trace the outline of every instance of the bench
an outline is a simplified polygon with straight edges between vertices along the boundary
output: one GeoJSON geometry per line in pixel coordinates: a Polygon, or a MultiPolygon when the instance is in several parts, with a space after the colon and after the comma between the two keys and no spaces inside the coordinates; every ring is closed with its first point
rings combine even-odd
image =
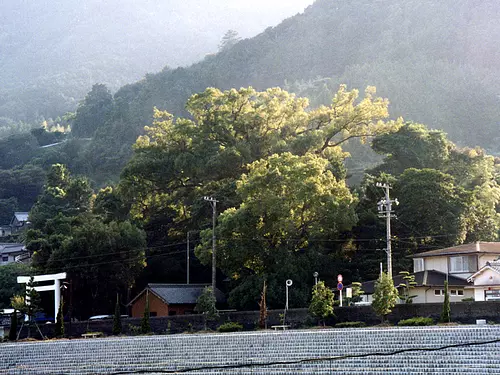
{"type": "Polygon", "coordinates": [[[287,330],[285,329],[290,328],[290,325],[274,325],[270,327],[272,328],[276,331],[277,330],[287,330]]]}
{"type": "Polygon", "coordinates": [[[84,338],[94,338],[101,337],[103,335],[102,332],[94,332],[92,333],[86,333],[81,335],[83,339],[84,338]]]}

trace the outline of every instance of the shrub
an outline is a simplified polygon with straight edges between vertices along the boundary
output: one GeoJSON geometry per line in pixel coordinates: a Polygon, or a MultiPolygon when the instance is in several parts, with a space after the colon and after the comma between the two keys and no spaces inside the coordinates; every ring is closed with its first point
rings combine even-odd
{"type": "Polygon", "coordinates": [[[365,322],[357,321],[354,321],[350,322],[344,322],[338,323],[334,326],[337,328],[355,328],[366,327],[366,323],[365,322]]]}
{"type": "Polygon", "coordinates": [[[243,330],[243,325],[239,324],[241,323],[231,322],[227,322],[219,326],[217,330],[220,332],[239,332],[243,330]]]}
{"type": "Polygon", "coordinates": [[[475,301],[474,297],[466,297],[468,298],[464,298],[460,301],[465,302],[473,302],[475,301]]]}
{"type": "Polygon", "coordinates": [[[398,326],[425,326],[434,325],[434,322],[432,318],[420,317],[414,317],[416,318],[405,319],[407,320],[402,320],[398,322],[398,326]]]}
{"type": "Polygon", "coordinates": [[[129,331],[131,335],[137,335],[141,334],[141,326],[138,326],[129,324],[128,327],[129,331]]]}

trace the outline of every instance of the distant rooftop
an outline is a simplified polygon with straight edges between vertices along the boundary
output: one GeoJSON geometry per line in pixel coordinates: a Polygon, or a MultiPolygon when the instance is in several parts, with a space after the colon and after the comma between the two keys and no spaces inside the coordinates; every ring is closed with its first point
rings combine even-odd
{"type": "Polygon", "coordinates": [[[424,252],[412,255],[413,259],[414,258],[428,257],[435,256],[458,255],[465,254],[472,254],[485,253],[500,254],[500,242],[475,242],[477,243],[472,243],[460,245],[452,247],[434,250],[424,252]]]}
{"type": "Polygon", "coordinates": [[[14,212],[14,217],[18,220],[16,221],[23,222],[27,222],[28,220],[29,212],[14,212]]]}
{"type": "MultiPolygon", "coordinates": [[[[438,286],[442,287],[444,285],[444,281],[448,280],[450,286],[465,286],[469,285],[467,281],[463,279],[438,271],[434,270],[427,270],[414,273],[415,278],[416,286],[425,286],[429,287],[438,286]]],[[[375,284],[376,280],[372,280],[370,281],[362,282],[361,289],[367,294],[374,294],[375,284]]],[[[394,285],[397,286],[405,282],[403,275],[394,275],[393,278],[394,285]]]]}
{"type": "MultiPolygon", "coordinates": [[[[152,284],[148,284],[148,287],[144,290],[135,298],[129,303],[133,303],[139,296],[143,294],[146,289],[150,290],[151,292],[155,294],[167,304],[196,304],[198,298],[202,293],[205,288],[211,286],[207,284],[158,284],[154,283],[152,284]]],[[[217,302],[225,302],[224,294],[218,289],[215,291],[217,302]]]]}
{"type": "Polygon", "coordinates": [[[0,243],[0,254],[8,254],[19,253],[19,254],[27,251],[24,245],[25,244],[17,243],[0,243]]]}

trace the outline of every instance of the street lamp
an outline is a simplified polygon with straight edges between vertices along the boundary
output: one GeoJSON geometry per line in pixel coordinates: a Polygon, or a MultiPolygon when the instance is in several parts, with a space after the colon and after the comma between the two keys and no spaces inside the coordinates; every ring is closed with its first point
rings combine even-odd
{"type": "Polygon", "coordinates": [[[285,308],[283,316],[283,325],[287,324],[286,323],[286,314],[289,307],[288,301],[288,297],[289,293],[288,292],[288,288],[292,286],[293,282],[291,279],[287,279],[286,282],[286,299],[285,308]]]}
{"type": "Polygon", "coordinates": [[[317,286],[318,279],[317,279],[319,275],[318,272],[314,272],[313,275],[313,276],[315,280],[315,286],[317,286]]]}
{"type": "Polygon", "coordinates": [[[216,205],[218,201],[215,198],[207,196],[204,196],[203,199],[211,204],[213,212],[212,219],[212,290],[215,297],[216,281],[216,237],[215,233],[216,217],[216,205]]]}

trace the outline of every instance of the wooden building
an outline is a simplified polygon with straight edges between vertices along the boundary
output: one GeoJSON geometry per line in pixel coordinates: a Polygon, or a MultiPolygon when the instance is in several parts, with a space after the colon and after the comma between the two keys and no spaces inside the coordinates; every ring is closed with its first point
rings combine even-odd
{"type": "MultiPolygon", "coordinates": [[[[132,317],[142,317],[144,312],[147,297],[149,301],[149,306],[150,316],[166,316],[192,314],[196,305],[198,297],[202,294],[204,288],[211,285],[206,284],[148,284],[148,286],[135,297],[130,303],[132,317]]],[[[222,292],[216,288],[216,295],[217,303],[225,303],[225,298],[222,292]]]]}

